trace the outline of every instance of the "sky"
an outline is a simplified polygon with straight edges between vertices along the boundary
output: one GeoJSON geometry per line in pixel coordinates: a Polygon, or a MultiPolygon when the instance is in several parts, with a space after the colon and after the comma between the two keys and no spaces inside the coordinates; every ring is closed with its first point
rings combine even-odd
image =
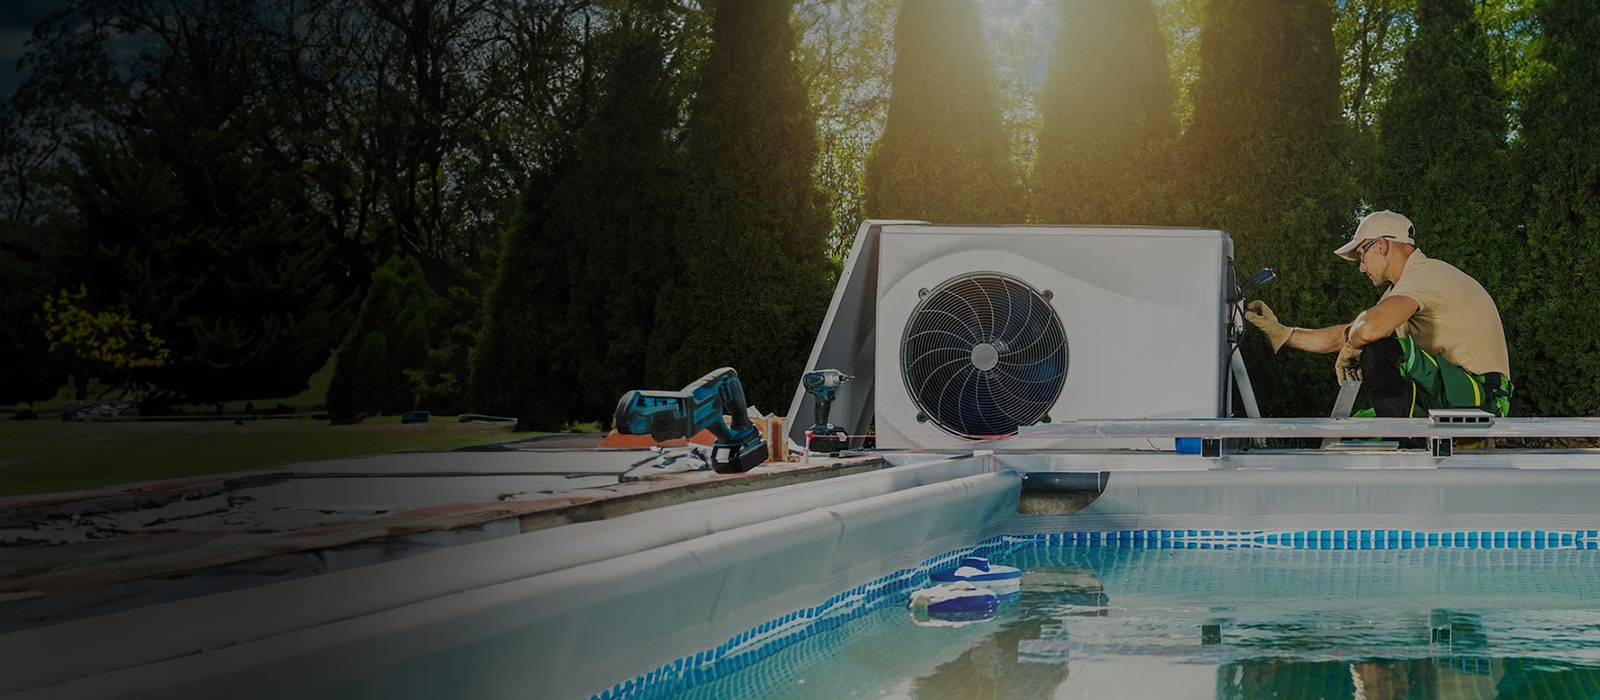
{"type": "Polygon", "coordinates": [[[0,5],[0,99],[9,99],[21,82],[16,65],[34,26],[60,4],[61,0],[5,0],[0,5]]]}

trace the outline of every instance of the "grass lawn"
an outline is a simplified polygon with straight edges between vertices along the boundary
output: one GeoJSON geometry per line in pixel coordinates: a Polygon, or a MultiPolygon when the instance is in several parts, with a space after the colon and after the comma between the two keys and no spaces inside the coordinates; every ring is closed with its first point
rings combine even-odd
{"type": "Polygon", "coordinates": [[[397,451],[439,450],[533,436],[529,433],[513,434],[508,423],[457,423],[453,417],[436,417],[430,423],[402,425],[397,416],[370,419],[358,425],[330,426],[324,421],[309,419],[246,420],[242,426],[229,421],[136,422],[132,421],[68,422],[48,418],[28,421],[0,420],[0,496],[78,490],[115,484],[267,468],[291,462],[351,457],[397,451]]]}

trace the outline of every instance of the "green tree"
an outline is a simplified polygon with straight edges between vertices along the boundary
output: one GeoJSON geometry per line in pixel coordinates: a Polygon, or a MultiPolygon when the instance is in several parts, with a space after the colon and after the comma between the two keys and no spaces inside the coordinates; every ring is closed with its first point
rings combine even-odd
{"type": "Polygon", "coordinates": [[[467,404],[470,411],[517,418],[517,430],[555,430],[565,423],[573,412],[577,390],[573,360],[563,352],[560,340],[572,291],[568,267],[561,254],[570,243],[562,231],[547,226],[549,196],[571,155],[558,154],[553,165],[537,170],[504,237],[497,275],[487,294],[482,328],[471,354],[467,404]]]}
{"type": "Polygon", "coordinates": [[[678,128],[678,105],[666,67],[666,48],[659,17],[624,13],[600,42],[601,67],[595,111],[577,136],[577,163],[557,187],[549,206],[548,239],[567,239],[567,277],[572,284],[561,343],[579,388],[576,419],[608,419],[623,392],[644,386],[646,360],[656,316],[656,301],[679,262],[674,239],[677,210],[681,207],[682,153],[673,137],[678,128]]]}
{"type": "Polygon", "coordinates": [[[416,408],[416,395],[407,374],[418,370],[427,361],[429,324],[437,302],[428,287],[421,267],[413,257],[396,255],[392,257],[376,270],[353,326],[337,350],[334,374],[330,382],[327,398],[328,411],[336,421],[349,421],[367,415],[402,413],[416,408]]]}
{"type": "Polygon", "coordinates": [[[20,226],[59,233],[57,242],[42,251],[59,287],[86,285],[92,307],[125,308],[167,342],[173,361],[135,372],[160,390],[158,400],[210,401],[296,394],[325,359],[347,316],[342,302],[356,290],[348,275],[355,258],[313,187],[316,180],[295,139],[317,129],[282,117],[303,94],[262,77],[271,44],[262,40],[271,14],[261,0],[196,0],[157,6],[134,0],[70,1],[39,25],[24,61],[29,69],[18,123],[49,142],[69,145],[34,167],[17,166],[7,174],[35,185],[19,204],[20,226]],[[47,210],[31,206],[49,200],[47,210]]]}
{"type": "MultiPolygon", "coordinates": [[[[138,373],[168,399],[206,402],[288,395],[304,390],[311,374],[323,364],[344,311],[337,294],[336,267],[331,256],[336,235],[304,199],[297,173],[277,168],[270,156],[249,146],[238,133],[224,127],[163,127],[130,133],[121,146],[87,139],[74,142],[74,161],[63,177],[77,212],[64,234],[73,243],[58,264],[73,271],[72,283],[86,283],[91,305],[126,307],[132,317],[151,323],[172,352],[172,362],[138,373]]],[[[151,103],[144,114],[157,115],[162,107],[151,103]]]]}
{"type": "MultiPolygon", "coordinates": [[[[1278,271],[1278,281],[1262,289],[1262,297],[1287,321],[1304,327],[1346,322],[1375,298],[1356,271],[1332,254],[1354,226],[1355,190],[1344,159],[1347,132],[1340,117],[1339,58],[1333,47],[1331,6],[1323,0],[1299,0],[1265,3],[1246,0],[1215,0],[1208,7],[1200,48],[1201,62],[1192,124],[1183,137],[1186,220],[1228,231],[1234,240],[1236,266],[1245,273],[1265,265],[1278,271]]],[[[1271,415],[1325,415],[1337,389],[1331,370],[1331,358],[1288,352],[1275,356],[1257,333],[1249,333],[1244,350],[1264,413],[1271,415]]]]}
{"type": "Polygon", "coordinates": [[[833,228],[829,240],[830,258],[841,265],[865,216],[865,173],[872,146],[882,131],[887,109],[893,46],[881,38],[893,34],[895,0],[800,0],[794,15],[801,39],[796,52],[817,118],[820,153],[815,177],[828,199],[833,228]]]}
{"type": "Polygon", "coordinates": [[[1043,119],[1031,196],[1031,220],[1041,223],[1158,225],[1172,223],[1170,180],[1173,169],[1169,154],[1178,131],[1175,111],[1176,91],[1169,72],[1166,45],[1159,28],[1153,4],[1145,0],[1075,0],[1065,4],[1061,27],[1040,104],[1043,119]]]}
{"type": "Polygon", "coordinates": [[[902,0],[894,33],[895,55],[888,112],[883,134],[868,161],[866,215],[876,218],[918,219],[946,223],[1020,223],[1025,209],[1020,184],[1010,160],[1010,143],[1003,126],[996,81],[973,0],[902,0]]]}
{"type": "Polygon", "coordinates": [[[791,2],[727,2],[716,5],[712,28],[712,46],[690,114],[686,147],[687,188],[677,236],[683,263],[658,304],[659,324],[651,345],[657,355],[646,371],[652,382],[671,389],[722,365],[739,370],[750,400],[764,410],[777,411],[788,405],[832,290],[825,246],[830,228],[825,199],[813,180],[818,150],[815,120],[793,56],[797,39],[790,21],[791,2]]]}
{"type": "Polygon", "coordinates": [[[1336,6],[1334,33],[1336,46],[1342,57],[1341,102],[1345,117],[1352,129],[1351,157],[1359,192],[1371,193],[1377,144],[1377,112],[1386,102],[1400,65],[1403,51],[1415,27],[1416,0],[1350,0],[1336,6]]]}
{"type": "Polygon", "coordinates": [[[1512,347],[1512,373],[1517,386],[1513,409],[1522,414],[1600,416],[1600,120],[1600,43],[1600,5],[1586,0],[1544,0],[1538,10],[1544,37],[1541,58],[1554,68],[1541,74],[1531,86],[1521,116],[1522,127],[1516,156],[1530,190],[1526,250],[1521,257],[1517,299],[1506,319],[1512,347]]]}
{"type": "Polygon", "coordinates": [[[130,391],[137,401],[138,386],[131,378],[134,369],[162,367],[171,356],[163,340],[153,334],[151,324],[141,322],[119,311],[89,308],[86,304],[88,292],[81,286],[76,293],[63,289],[54,297],[45,299],[42,306],[45,338],[49,343],[49,351],[62,357],[74,376],[75,396],[80,400],[87,398],[87,380],[92,376],[130,391]]]}
{"type": "Polygon", "coordinates": [[[1475,3],[1475,18],[1485,34],[1489,67],[1496,86],[1506,97],[1507,119],[1513,131],[1518,129],[1518,111],[1513,107],[1525,98],[1533,80],[1549,68],[1548,64],[1539,58],[1537,48],[1541,34],[1536,14],[1541,0],[1482,0],[1475,3]]]}
{"type": "Polygon", "coordinates": [[[31,402],[52,397],[66,381],[66,368],[58,355],[50,353],[44,320],[39,312],[54,282],[38,248],[14,237],[15,229],[7,226],[0,234],[0,317],[5,320],[0,325],[0,404],[11,405],[20,402],[31,402]]]}
{"type": "Polygon", "coordinates": [[[1386,101],[1400,65],[1403,52],[1415,28],[1416,0],[1349,0],[1336,8],[1334,32],[1336,46],[1342,58],[1341,103],[1345,116],[1359,133],[1372,128],[1377,120],[1377,111],[1386,101]]]}
{"type": "Polygon", "coordinates": [[[1380,114],[1374,186],[1368,200],[1374,209],[1396,210],[1412,218],[1421,250],[1463,269],[1495,295],[1502,291],[1505,255],[1516,243],[1513,227],[1509,224],[1505,105],[1491,77],[1483,32],[1473,18],[1473,0],[1419,0],[1416,34],[1406,48],[1398,76],[1380,114]]]}

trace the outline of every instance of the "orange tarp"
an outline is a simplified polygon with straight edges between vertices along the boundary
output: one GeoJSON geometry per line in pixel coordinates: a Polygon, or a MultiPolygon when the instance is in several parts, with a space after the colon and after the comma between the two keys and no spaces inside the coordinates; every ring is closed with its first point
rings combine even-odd
{"type": "MultiPolygon", "coordinates": [[[[715,443],[716,437],[708,430],[702,430],[687,440],[680,438],[657,443],[650,435],[624,435],[613,429],[597,446],[603,448],[647,448],[655,446],[666,447],[683,447],[690,442],[699,445],[710,446],[715,443]]],[[[766,420],[754,420],[753,422],[764,437],[767,435],[766,420]]]]}
{"type": "MultiPolygon", "coordinates": [[[[670,440],[663,442],[657,442],[648,435],[625,435],[613,430],[597,445],[602,448],[646,448],[655,446],[668,447],[684,447],[689,442],[682,438],[670,440]]],[[[708,430],[703,430],[691,438],[695,444],[710,445],[714,443],[715,439],[708,430]]]]}

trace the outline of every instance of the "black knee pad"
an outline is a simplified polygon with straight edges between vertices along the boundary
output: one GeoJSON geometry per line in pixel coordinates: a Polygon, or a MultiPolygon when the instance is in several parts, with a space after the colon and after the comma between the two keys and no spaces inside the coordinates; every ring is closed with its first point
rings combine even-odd
{"type": "Polygon", "coordinates": [[[1396,338],[1388,337],[1369,344],[1363,348],[1360,358],[1361,367],[1364,375],[1371,375],[1375,372],[1383,372],[1387,370],[1397,370],[1404,353],[1403,349],[1396,338]]]}

